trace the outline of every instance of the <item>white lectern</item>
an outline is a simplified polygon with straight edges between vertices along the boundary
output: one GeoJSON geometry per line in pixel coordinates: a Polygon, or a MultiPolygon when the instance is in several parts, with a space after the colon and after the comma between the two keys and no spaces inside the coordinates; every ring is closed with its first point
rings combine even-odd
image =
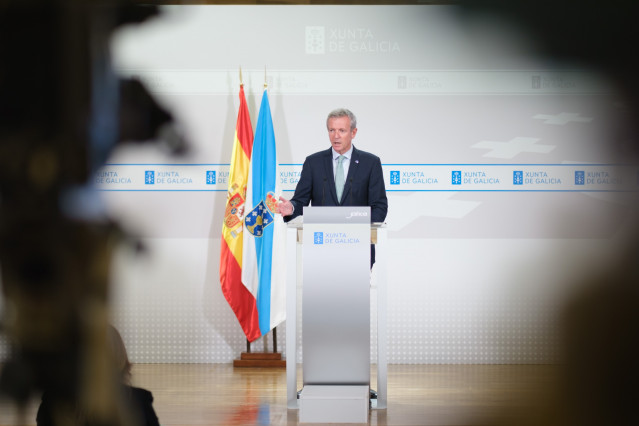
{"type": "Polygon", "coordinates": [[[387,393],[386,313],[386,229],[382,224],[370,224],[370,207],[305,207],[302,221],[290,222],[287,237],[287,256],[289,260],[287,268],[287,349],[287,408],[300,408],[300,422],[367,422],[370,375],[370,290],[377,290],[377,400],[370,401],[373,408],[386,409],[387,393]],[[298,403],[297,388],[297,315],[298,269],[301,262],[303,258],[303,282],[302,301],[303,389],[298,403]],[[370,242],[377,243],[376,259],[377,289],[371,289],[370,268],[370,242]],[[302,243],[302,256],[297,252],[302,243]],[[362,400],[365,404],[362,413],[362,400]]]}

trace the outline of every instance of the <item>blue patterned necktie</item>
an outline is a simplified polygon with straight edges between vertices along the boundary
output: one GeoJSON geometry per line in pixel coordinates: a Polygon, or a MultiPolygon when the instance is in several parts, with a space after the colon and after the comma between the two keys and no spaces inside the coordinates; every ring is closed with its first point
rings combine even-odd
{"type": "Polygon", "coordinates": [[[336,189],[338,201],[338,203],[341,199],[344,187],[345,180],[344,173],[343,165],[344,155],[339,155],[338,159],[335,178],[336,189]]]}

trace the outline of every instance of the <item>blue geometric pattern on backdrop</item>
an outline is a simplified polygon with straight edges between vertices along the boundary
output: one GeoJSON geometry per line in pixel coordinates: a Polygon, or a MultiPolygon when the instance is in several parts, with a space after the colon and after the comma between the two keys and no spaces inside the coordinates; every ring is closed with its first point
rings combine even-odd
{"type": "Polygon", "coordinates": [[[206,184],[209,185],[215,185],[216,183],[216,171],[212,171],[210,170],[206,172],[206,184]]]}
{"type": "Polygon", "coordinates": [[[523,185],[523,171],[513,171],[513,184],[516,185],[523,185]]]}
{"type": "Polygon", "coordinates": [[[400,183],[400,172],[398,171],[390,171],[390,184],[393,185],[399,185],[400,183]]]}
{"type": "Polygon", "coordinates": [[[145,171],[145,184],[154,184],[154,171],[145,171]]]}
{"type": "Polygon", "coordinates": [[[452,184],[455,185],[461,185],[461,180],[462,182],[461,175],[461,171],[452,171],[452,184]]]}

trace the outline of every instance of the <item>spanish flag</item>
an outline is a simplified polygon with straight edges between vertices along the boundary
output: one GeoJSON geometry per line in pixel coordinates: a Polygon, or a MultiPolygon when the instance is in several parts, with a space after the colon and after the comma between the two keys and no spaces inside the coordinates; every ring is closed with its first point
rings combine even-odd
{"type": "Polygon", "coordinates": [[[236,126],[229,176],[229,182],[222,234],[220,268],[220,281],[223,294],[234,312],[248,340],[253,341],[261,336],[255,296],[248,290],[242,282],[242,269],[244,218],[249,167],[253,143],[253,132],[244,92],[243,85],[240,85],[240,104],[236,126]]]}

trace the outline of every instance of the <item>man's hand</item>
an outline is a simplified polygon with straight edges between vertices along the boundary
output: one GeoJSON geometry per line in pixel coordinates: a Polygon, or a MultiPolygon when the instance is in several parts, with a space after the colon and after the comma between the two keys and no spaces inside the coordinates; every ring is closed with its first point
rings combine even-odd
{"type": "Polygon", "coordinates": [[[291,202],[281,196],[280,195],[279,200],[278,209],[280,214],[283,216],[288,216],[292,214],[293,214],[294,208],[291,202]]]}

